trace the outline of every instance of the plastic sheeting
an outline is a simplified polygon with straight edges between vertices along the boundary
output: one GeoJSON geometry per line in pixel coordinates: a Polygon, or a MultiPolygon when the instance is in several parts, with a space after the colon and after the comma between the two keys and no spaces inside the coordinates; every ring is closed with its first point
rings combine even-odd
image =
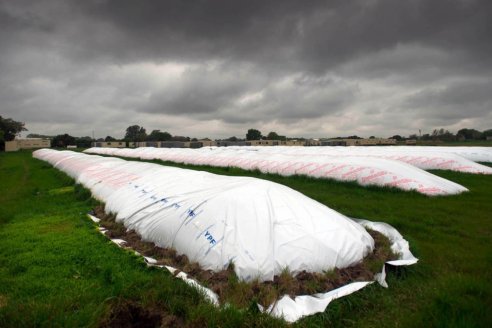
{"type": "Polygon", "coordinates": [[[320,155],[333,157],[354,156],[370,157],[395,160],[409,164],[425,170],[435,169],[442,170],[449,170],[467,173],[480,174],[492,174],[492,168],[475,162],[476,159],[481,159],[485,162],[487,158],[492,159],[492,148],[487,153],[487,149],[479,150],[472,148],[487,148],[485,147],[456,147],[464,150],[458,151],[447,150],[454,147],[433,147],[387,146],[374,146],[328,147],[324,146],[322,147],[254,147],[255,151],[272,154],[279,153],[294,156],[316,156],[320,155]],[[472,161],[468,157],[474,158],[472,161]]]}
{"type": "Polygon", "coordinates": [[[346,155],[330,156],[316,154],[316,149],[327,151],[326,148],[340,148],[342,147],[231,147],[223,148],[214,147],[201,149],[157,148],[118,149],[104,148],[92,148],[85,151],[90,153],[146,159],[157,159],[195,165],[206,165],[226,167],[237,167],[247,170],[259,170],[266,173],[275,173],[286,176],[297,174],[320,178],[330,178],[342,181],[354,181],[362,185],[373,185],[394,187],[404,190],[414,190],[427,195],[444,195],[457,194],[468,190],[465,187],[427,172],[412,165],[395,160],[368,156],[350,156],[346,155]]]}
{"type": "MultiPolygon", "coordinates": [[[[292,298],[288,295],[284,295],[281,299],[268,307],[265,311],[277,317],[282,317],[287,321],[294,322],[305,316],[324,311],[331,301],[349,295],[374,282],[375,281],[364,281],[351,283],[331,291],[324,293],[320,293],[313,295],[303,295],[292,298]]],[[[411,265],[417,263],[418,259],[414,257],[410,251],[408,243],[394,227],[382,222],[373,222],[366,220],[361,220],[353,219],[366,227],[379,232],[386,236],[390,241],[392,251],[400,255],[400,259],[393,261],[388,261],[387,264],[398,266],[411,265]]],[[[385,269],[383,265],[382,272],[375,276],[375,280],[384,287],[388,287],[385,278],[385,269]]]]}
{"type": "MultiPolygon", "coordinates": [[[[455,154],[475,162],[492,162],[492,147],[463,146],[454,147],[436,146],[402,146],[401,148],[405,150],[410,150],[426,152],[431,152],[448,153],[455,154]]],[[[391,148],[396,148],[395,146],[391,148]]]]}
{"type": "MultiPolygon", "coordinates": [[[[332,158],[355,157],[368,157],[400,161],[425,170],[449,170],[467,173],[480,174],[492,174],[492,168],[475,162],[492,162],[492,147],[430,147],[408,146],[374,146],[332,147],[328,146],[318,147],[288,147],[284,146],[268,147],[239,147],[210,147],[190,151],[197,156],[201,156],[212,151],[219,155],[234,153],[242,154],[246,152],[253,152],[272,155],[278,154],[297,157],[295,158],[305,157],[328,156],[332,158]]],[[[92,148],[86,152],[105,154],[118,154],[118,156],[133,156],[137,153],[143,158],[152,154],[147,151],[141,150],[150,148],[126,149],[92,148]]],[[[181,156],[191,149],[171,149],[181,156]]],[[[158,150],[163,154],[170,151],[162,148],[158,150]]]]}
{"type": "Polygon", "coordinates": [[[93,195],[106,204],[105,211],[116,213],[116,219],[129,229],[133,229],[146,241],[152,242],[161,247],[171,247],[201,265],[203,269],[222,270],[232,261],[239,278],[247,281],[252,279],[269,280],[287,268],[294,274],[303,270],[313,272],[346,267],[358,262],[374,248],[374,241],[361,225],[321,204],[285,186],[255,178],[222,176],[200,171],[188,170],[147,163],[127,161],[118,158],[102,157],[73,152],[43,149],[34,152],[33,156],[52,164],[92,191],[93,195]]]}

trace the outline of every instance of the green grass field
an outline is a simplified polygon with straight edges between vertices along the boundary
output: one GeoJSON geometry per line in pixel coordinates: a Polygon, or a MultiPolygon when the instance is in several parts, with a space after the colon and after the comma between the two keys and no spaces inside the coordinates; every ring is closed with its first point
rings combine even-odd
{"type": "MultiPolygon", "coordinates": [[[[286,326],[283,322],[258,313],[253,305],[243,310],[230,307],[217,309],[205,302],[196,291],[162,270],[147,268],[140,258],[115,246],[99,233],[85,215],[94,204],[87,191],[74,186],[73,181],[47,164],[31,158],[31,152],[0,153],[0,327],[61,326],[103,326],[113,316],[138,307],[140,315],[150,317],[153,310],[158,309],[169,314],[168,323],[195,326],[235,327],[240,326],[286,326]]],[[[416,266],[388,271],[389,289],[374,285],[331,304],[326,312],[303,319],[295,325],[302,327],[348,327],[492,327],[492,177],[441,171],[432,172],[466,186],[471,192],[455,196],[431,198],[414,193],[376,187],[366,188],[353,184],[299,177],[284,177],[226,168],[192,167],[221,174],[254,176],[287,185],[348,216],[386,222],[396,227],[410,242],[412,251],[421,260],[416,266]]]]}

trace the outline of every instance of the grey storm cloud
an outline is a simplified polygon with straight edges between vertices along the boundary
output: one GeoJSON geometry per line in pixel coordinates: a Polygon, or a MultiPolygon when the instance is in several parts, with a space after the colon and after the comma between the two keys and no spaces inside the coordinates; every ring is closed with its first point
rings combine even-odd
{"type": "Polygon", "coordinates": [[[492,53],[492,2],[485,0],[416,0],[410,1],[376,0],[298,1],[289,0],[259,1],[218,0],[206,1],[95,0],[91,1],[17,0],[0,0],[0,115],[25,121],[32,132],[85,134],[94,128],[107,134],[121,134],[121,129],[132,124],[150,125],[156,129],[175,128],[180,134],[193,133],[180,126],[193,126],[193,132],[218,136],[241,132],[248,127],[285,129],[305,136],[361,133],[380,134],[393,132],[392,125],[401,134],[414,132],[417,124],[426,129],[474,124],[474,128],[490,128],[492,53]],[[57,131],[64,126],[71,131],[57,131]]]}
{"type": "Polygon", "coordinates": [[[144,112],[163,113],[177,115],[193,115],[201,119],[212,119],[217,118],[232,123],[251,123],[276,119],[281,122],[304,118],[315,118],[341,110],[343,104],[349,102],[356,90],[355,86],[338,83],[332,79],[298,75],[274,77],[267,76],[263,71],[239,65],[214,65],[206,68],[202,66],[188,70],[170,86],[151,95],[150,100],[140,110],[144,112]]]}
{"type": "Polygon", "coordinates": [[[115,35],[109,34],[112,38],[103,43],[93,42],[93,38],[81,38],[90,45],[98,47],[100,51],[118,57],[146,56],[150,59],[173,58],[201,59],[205,57],[216,58],[230,58],[271,64],[275,62],[300,69],[317,69],[324,71],[332,65],[366,53],[390,47],[400,43],[418,42],[448,49],[466,49],[475,57],[490,61],[492,46],[490,34],[492,23],[490,16],[492,5],[490,1],[461,0],[457,1],[440,0],[430,1],[425,0],[405,1],[382,0],[294,1],[290,0],[258,1],[225,0],[219,1],[133,1],[109,0],[105,1],[79,1],[74,3],[96,24],[106,25],[115,35]]]}
{"type": "Polygon", "coordinates": [[[223,108],[233,105],[234,100],[238,97],[252,89],[265,84],[261,75],[253,74],[246,69],[239,67],[230,68],[225,65],[206,65],[212,67],[199,66],[186,69],[181,76],[177,79],[168,87],[163,90],[158,90],[152,94],[148,102],[142,109],[143,111],[181,115],[196,114],[202,117],[208,115],[214,115],[223,108]]]}
{"type": "Polygon", "coordinates": [[[488,78],[481,81],[462,81],[455,83],[451,83],[445,87],[431,88],[417,93],[408,97],[406,103],[407,107],[416,111],[419,117],[426,117],[436,121],[454,121],[458,119],[473,118],[479,119],[486,116],[492,112],[492,79],[488,78]]]}

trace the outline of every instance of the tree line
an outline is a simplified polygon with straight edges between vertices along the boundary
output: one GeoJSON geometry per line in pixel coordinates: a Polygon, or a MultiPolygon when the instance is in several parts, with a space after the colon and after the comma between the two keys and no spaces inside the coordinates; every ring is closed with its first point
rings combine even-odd
{"type": "MultiPolygon", "coordinates": [[[[412,134],[407,137],[396,135],[389,138],[399,141],[411,139],[415,139],[427,141],[441,141],[445,142],[475,140],[484,140],[492,136],[492,129],[481,131],[467,128],[461,129],[455,134],[442,128],[436,129],[431,133],[421,135],[412,134]]],[[[149,135],[144,127],[137,125],[130,125],[125,131],[123,141],[128,142],[157,141],[197,141],[197,139],[184,136],[174,136],[166,131],[152,130],[149,135]]],[[[87,148],[91,147],[93,141],[104,141],[109,142],[118,140],[110,136],[95,140],[89,136],[77,137],[65,133],[54,136],[49,136],[37,134],[27,134],[28,138],[50,138],[52,147],[63,148],[69,145],[74,145],[80,148],[87,148]]],[[[22,132],[27,130],[24,123],[0,116],[0,150],[4,150],[5,142],[13,140],[22,132]]],[[[225,139],[231,141],[256,140],[283,140],[292,139],[272,131],[265,135],[262,134],[260,130],[252,128],[248,129],[244,139],[235,136],[225,139]]],[[[345,138],[360,139],[355,134],[345,138]]],[[[301,140],[305,138],[295,138],[301,140]]],[[[374,139],[374,136],[369,137],[374,139]]]]}
{"type": "Polygon", "coordinates": [[[492,137],[492,129],[481,131],[474,129],[465,128],[461,129],[455,134],[454,134],[448,130],[442,129],[434,129],[432,133],[428,134],[428,133],[421,136],[416,135],[418,134],[413,134],[408,137],[411,139],[417,139],[427,141],[440,141],[447,142],[456,141],[479,140],[485,140],[489,137],[492,137]]]}

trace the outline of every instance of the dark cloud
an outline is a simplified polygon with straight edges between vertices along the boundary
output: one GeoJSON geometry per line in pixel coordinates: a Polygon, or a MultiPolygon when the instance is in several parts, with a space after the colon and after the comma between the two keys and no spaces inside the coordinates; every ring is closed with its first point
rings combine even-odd
{"type": "Polygon", "coordinates": [[[415,116],[431,119],[434,122],[443,122],[446,124],[453,124],[465,119],[479,119],[486,116],[490,113],[492,106],[492,79],[487,79],[480,81],[462,81],[451,83],[445,87],[438,87],[430,88],[409,96],[406,102],[406,107],[414,111],[415,116]]]}
{"type": "Polygon", "coordinates": [[[50,122],[57,128],[65,126],[82,131],[91,130],[89,124],[100,130],[116,131],[111,125],[116,122],[118,127],[136,123],[167,124],[178,129],[180,124],[199,126],[203,133],[210,133],[209,123],[223,129],[242,129],[249,125],[290,128],[297,133],[313,134],[313,129],[319,129],[320,135],[346,131],[373,134],[383,133],[389,124],[414,129],[413,124],[430,129],[455,125],[467,120],[475,120],[478,128],[490,128],[492,45],[492,2],[487,0],[421,0],[405,1],[381,0],[295,1],[291,0],[253,1],[225,0],[203,1],[96,0],[92,1],[19,0],[15,1],[0,0],[0,102],[2,116],[10,116],[44,128],[50,122]]]}
{"type": "Polygon", "coordinates": [[[315,77],[304,74],[286,75],[273,77],[257,69],[246,66],[230,65],[210,65],[206,67],[201,66],[188,69],[170,85],[158,90],[150,96],[150,100],[139,109],[143,112],[160,113],[185,116],[192,115],[196,118],[204,120],[218,119],[232,123],[248,123],[265,122],[273,120],[284,122],[306,118],[311,119],[317,118],[343,110],[344,106],[353,99],[357,90],[354,85],[339,82],[329,77],[315,77]]]}
{"type": "Polygon", "coordinates": [[[424,0],[406,1],[380,0],[328,1],[295,1],[289,0],[267,1],[246,1],[234,0],[212,1],[134,1],[109,0],[105,1],[78,1],[85,14],[98,24],[103,24],[115,32],[104,44],[92,44],[101,47],[100,51],[119,57],[141,56],[158,60],[163,58],[196,60],[205,58],[222,58],[265,63],[275,66],[277,62],[299,69],[325,70],[340,62],[399,44],[415,42],[452,50],[467,50],[471,56],[487,60],[492,53],[491,20],[492,5],[490,1],[459,0],[455,1],[442,0],[430,1],[424,0]]]}
{"type": "Polygon", "coordinates": [[[214,63],[208,64],[187,68],[180,77],[175,79],[174,82],[163,89],[156,90],[150,97],[149,102],[140,110],[148,112],[181,115],[197,114],[201,117],[208,115],[213,116],[222,109],[233,106],[234,101],[243,94],[255,89],[261,88],[267,83],[260,72],[253,73],[240,65],[226,65],[214,63]]]}

